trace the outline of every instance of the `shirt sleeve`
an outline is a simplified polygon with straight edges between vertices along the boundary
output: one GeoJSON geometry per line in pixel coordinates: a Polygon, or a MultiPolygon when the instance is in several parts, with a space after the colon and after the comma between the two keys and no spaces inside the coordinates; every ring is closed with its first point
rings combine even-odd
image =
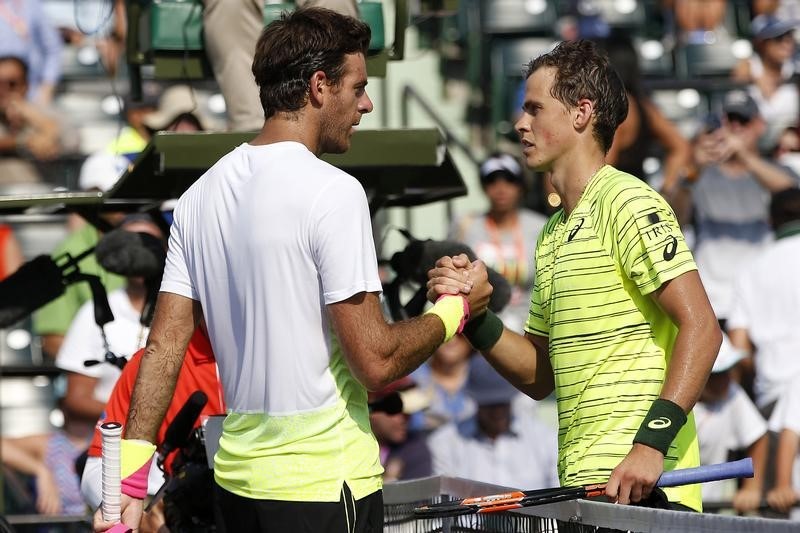
{"type": "Polygon", "coordinates": [[[182,205],[180,201],[173,213],[173,222],[170,229],[168,244],[168,249],[160,291],[177,294],[195,300],[200,300],[199,296],[190,276],[185,243],[182,205]]]}
{"type": "Polygon", "coordinates": [[[611,250],[626,275],[635,283],[642,294],[648,294],[656,290],[665,283],[688,271],[697,269],[673,212],[664,199],[654,192],[643,187],[627,187],[616,192],[609,215],[612,219],[611,250]]]}
{"type": "Polygon", "coordinates": [[[368,205],[365,193],[359,182],[349,176],[344,179],[335,179],[332,184],[321,191],[312,210],[315,217],[309,226],[311,250],[320,277],[325,305],[335,303],[346,299],[360,292],[380,292],[382,289],[378,272],[376,254],[368,205]]]}
{"type": "Polygon", "coordinates": [[[741,449],[749,447],[767,432],[767,424],[763,417],[744,391],[735,382],[730,385],[735,388],[734,397],[735,404],[734,406],[735,418],[734,431],[736,440],[734,449],[741,449]]]}
{"type": "Polygon", "coordinates": [[[539,256],[542,251],[542,244],[545,232],[550,228],[548,226],[542,230],[537,240],[536,250],[534,255],[535,279],[530,295],[530,304],[528,316],[524,329],[528,333],[545,337],[549,337],[549,321],[545,318],[544,309],[544,303],[541,288],[541,284],[546,276],[541,273],[542,269],[545,268],[545,262],[539,256]]]}
{"type": "Polygon", "coordinates": [[[776,432],[780,432],[786,428],[800,435],[800,389],[790,387],[786,391],[779,399],[769,420],[769,430],[776,432]]]}
{"type": "Polygon", "coordinates": [[[30,3],[33,27],[32,26],[33,38],[38,44],[42,51],[43,60],[42,69],[42,79],[33,81],[55,84],[60,80],[62,72],[62,40],[60,34],[48,20],[40,3],[38,1],[30,3]]]}

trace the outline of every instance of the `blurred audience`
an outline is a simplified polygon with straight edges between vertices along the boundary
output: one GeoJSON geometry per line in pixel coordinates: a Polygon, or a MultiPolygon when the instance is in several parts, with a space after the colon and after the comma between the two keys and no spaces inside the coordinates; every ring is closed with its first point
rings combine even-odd
{"type": "Polygon", "coordinates": [[[0,0],[0,56],[12,56],[20,58],[28,67],[28,77],[24,95],[37,106],[47,106],[52,102],[54,93],[61,76],[62,69],[61,62],[62,39],[58,32],[47,20],[39,0],[0,0]]]}
{"type": "Polygon", "coordinates": [[[716,314],[723,321],[729,317],[733,293],[733,282],[741,266],[758,254],[771,236],[768,218],[769,194],[796,185],[800,179],[794,172],[761,155],[757,147],[758,139],[765,129],[765,123],[754,100],[744,90],[734,90],[725,95],[719,122],[697,136],[694,146],[694,164],[697,170],[694,182],[689,189],[681,187],[678,192],[690,200],[693,211],[696,240],[694,255],[702,280],[716,314]]]}
{"type": "Polygon", "coordinates": [[[775,485],[767,494],[767,501],[770,507],[782,513],[788,513],[793,520],[800,520],[800,510],[793,509],[800,500],[800,480],[797,476],[798,470],[797,457],[800,450],[800,385],[800,381],[796,378],[792,386],[787,389],[778,402],[769,423],[771,430],[779,433],[775,462],[775,485]]]}
{"type": "Polygon", "coordinates": [[[89,440],[78,432],[72,432],[68,417],[65,417],[65,428],[54,428],[52,432],[16,438],[0,436],[0,456],[4,465],[32,481],[32,491],[35,501],[35,511],[46,515],[85,515],[87,510],[80,493],[80,486],[75,464],[76,460],[88,445],[89,440]]]}
{"type": "Polygon", "coordinates": [[[430,476],[432,472],[430,452],[423,432],[411,430],[409,426],[409,418],[427,408],[431,402],[429,396],[419,388],[411,377],[406,376],[379,391],[369,393],[370,415],[370,424],[380,447],[379,458],[384,469],[383,480],[390,481],[413,479],[430,476]]]}
{"type": "Polygon", "coordinates": [[[700,461],[704,466],[728,461],[731,453],[746,449],[753,461],[755,476],[742,480],[741,487],[737,490],[737,480],[721,480],[702,484],[703,501],[733,501],[734,509],[741,513],[757,510],[761,503],[763,493],[768,444],[766,422],[745,392],[732,377],[733,368],[746,356],[743,351],[734,347],[723,333],[723,341],[709,378],[693,410],[700,446],[700,461]]]}
{"type": "Polygon", "coordinates": [[[480,165],[479,173],[482,189],[489,202],[488,210],[484,213],[470,213],[455,220],[450,227],[448,238],[468,245],[482,261],[502,275],[512,286],[511,300],[499,315],[507,327],[521,332],[527,319],[535,271],[533,253],[538,236],[547,219],[544,215],[522,207],[521,203],[526,187],[522,167],[514,157],[508,154],[494,153],[480,165]]]}
{"type": "Polygon", "coordinates": [[[425,410],[423,428],[428,431],[435,429],[448,422],[459,422],[472,416],[475,411],[475,403],[466,392],[466,383],[469,370],[469,362],[474,350],[463,335],[455,335],[451,340],[442,344],[425,363],[418,368],[412,375],[418,386],[428,394],[431,399],[431,405],[425,410]]]}
{"type": "Polygon", "coordinates": [[[625,86],[628,99],[628,115],[616,131],[612,146],[606,157],[606,162],[616,168],[644,180],[647,178],[644,168],[645,159],[656,155],[659,148],[662,154],[661,190],[668,194],[679,182],[680,177],[686,173],[691,161],[691,147],[678,128],[664,115],[647,94],[642,86],[642,78],[639,66],[639,56],[629,36],[621,32],[614,31],[607,39],[597,42],[606,52],[612,65],[620,75],[625,86]]]}
{"type": "Polygon", "coordinates": [[[555,429],[544,424],[532,416],[517,416],[513,409],[513,401],[520,393],[493,369],[483,357],[475,356],[471,362],[466,390],[478,406],[474,416],[462,421],[445,425],[430,435],[428,442],[432,454],[434,474],[458,477],[520,489],[559,487],[557,472],[557,433],[555,429]]]}
{"type": "Polygon", "coordinates": [[[0,223],[0,281],[4,279],[17,270],[24,262],[24,258],[22,250],[17,240],[11,227],[6,224],[0,223]]]}
{"type": "MultiPolygon", "coordinates": [[[[60,349],[67,331],[73,319],[83,305],[93,299],[89,283],[79,282],[66,286],[64,294],[41,308],[33,315],[33,330],[41,339],[42,350],[47,357],[54,361],[60,349]]],[[[124,156],[101,152],[88,157],[82,166],[79,178],[79,186],[84,190],[107,190],[115,183],[128,164],[128,160],[124,156]]],[[[102,234],[100,230],[90,223],[81,223],[58,245],[51,255],[55,260],[67,255],[74,257],[96,245],[102,234]]],[[[94,254],[89,254],[77,264],[82,273],[97,276],[109,294],[122,287],[126,281],[122,277],[107,271],[100,266],[94,254]]],[[[98,216],[110,226],[115,227],[122,219],[125,214],[118,212],[104,212],[98,216]]]]}
{"type": "MultiPolygon", "coordinates": [[[[89,300],[81,306],[70,325],[56,358],[56,366],[65,371],[67,382],[62,408],[71,418],[84,423],[86,434],[90,439],[95,423],[102,414],[113,388],[121,373],[121,369],[105,361],[107,352],[128,359],[144,345],[150,329],[141,320],[148,294],[148,289],[144,279],[139,277],[127,277],[125,287],[108,293],[108,301],[114,320],[100,327],[95,321],[94,301],[89,300]],[[85,361],[95,362],[90,366],[85,365],[85,361]]],[[[158,226],[145,215],[129,215],[119,227],[126,231],[147,233],[163,241],[164,236],[158,226]]]]}
{"type": "Polygon", "coordinates": [[[771,14],[757,15],[751,22],[752,40],[755,53],[737,64],[732,73],[733,80],[748,84],[748,90],[758,106],[759,112],[767,126],[759,143],[759,147],[764,151],[772,150],[781,131],[788,126],[795,125],[800,117],[800,96],[795,78],[797,74],[794,59],[796,47],[794,32],[800,21],[782,20],[771,14]]]}
{"type": "Polygon", "coordinates": [[[728,4],[727,0],[661,0],[662,9],[673,18],[675,37],[678,43],[687,44],[703,44],[712,42],[720,35],[727,35],[727,30],[724,25],[728,4]]]}
{"type": "MultiPolygon", "coordinates": [[[[53,159],[62,153],[61,128],[54,114],[48,111],[47,107],[33,102],[27,99],[29,72],[27,63],[19,56],[0,55],[0,185],[15,184],[35,184],[42,180],[35,163],[53,159]]],[[[2,27],[0,22],[0,35],[2,35],[2,27]]]]}
{"type": "MultiPolygon", "coordinates": [[[[769,417],[776,401],[800,380],[800,302],[800,284],[797,279],[800,268],[800,188],[790,188],[773,195],[770,205],[770,218],[776,241],[772,242],[739,271],[736,280],[733,303],[727,326],[732,343],[747,354],[754,378],[755,401],[764,416],[769,417]]],[[[741,262],[745,259],[731,257],[729,266],[741,262]]]]}

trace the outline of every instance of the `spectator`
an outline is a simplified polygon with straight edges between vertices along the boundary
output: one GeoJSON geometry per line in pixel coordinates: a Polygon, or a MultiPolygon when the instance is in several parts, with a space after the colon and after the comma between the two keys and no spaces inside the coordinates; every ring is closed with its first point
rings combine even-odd
{"type": "Polygon", "coordinates": [[[654,155],[654,147],[663,149],[663,170],[661,174],[661,189],[666,195],[678,184],[680,176],[684,174],[691,162],[691,147],[679,130],[660,110],[645,92],[641,84],[641,76],[638,54],[629,36],[619,32],[613,32],[609,38],[598,42],[601,49],[605,49],[611,63],[622,79],[625,86],[628,100],[628,112],[626,118],[616,131],[612,145],[606,157],[606,162],[619,170],[645,179],[644,162],[647,157],[654,155]]]}
{"type": "Polygon", "coordinates": [[[0,56],[14,56],[20,58],[29,67],[28,82],[24,95],[38,106],[49,106],[52,101],[55,89],[61,76],[61,59],[62,41],[58,31],[48,23],[39,0],[22,0],[18,2],[3,0],[0,3],[0,56]]]}
{"type": "MultiPolygon", "coordinates": [[[[205,393],[208,399],[194,425],[198,428],[203,422],[205,417],[213,415],[224,414],[224,403],[220,384],[217,375],[216,365],[207,332],[203,323],[194,333],[188,346],[174,395],[158,433],[157,443],[160,447],[164,442],[167,429],[187,400],[194,392],[199,390],[205,393]]],[[[86,501],[93,510],[100,506],[102,494],[101,486],[102,468],[102,438],[98,426],[105,421],[119,421],[124,423],[127,418],[133,387],[144,351],[140,349],[131,359],[125,367],[116,383],[103,413],[95,429],[81,481],[80,489],[86,501]]],[[[145,519],[140,529],[140,533],[157,532],[166,519],[160,510],[145,514],[145,519]]],[[[148,494],[154,495],[164,482],[164,474],[153,461],[149,477],[148,494]]],[[[170,476],[177,474],[172,470],[176,452],[166,455],[164,463],[165,471],[170,476]]],[[[208,490],[212,487],[210,469],[208,475],[208,490]]]]}
{"type": "Polygon", "coordinates": [[[470,398],[465,389],[469,368],[469,363],[473,350],[468,341],[461,335],[456,335],[449,341],[441,345],[430,358],[412,374],[419,387],[431,396],[431,405],[425,410],[423,426],[425,430],[433,430],[448,422],[459,422],[474,415],[475,409],[474,401],[470,398]]]}
{"type": "Polygon", "coordinates": [[[79,479],[75,469],[75,461],[89,443],[86,435],[71,432],[67,421],[64,429],[57,428],[50,433],[14,438],[3,436],[0,440],[0,456],[4,465],[32,479],[34,484],[35,508],[38,513],[49,515],[84,515],[87,509],[79,493],[79,479]]]}
{"type": "Polygon", "coordinates": [[[744,352],[733,347],[727,337],[723,334],[723,342],[709,378],[693,411],[697,427],[701,463],[707,465],[724,462],[729,459],[729,453],[745,449],[753,461],[755,476],[744,479],[737,492],[735,480],[716,481],[702,484],[703,501],[718,501],[733,500],[733,507],[741,513],[757,510],[761,502],[768,444],[766,422],[745,392],[732,378],[731,373],[739,361],[745,356],[744,352]]]}
{"type": "MultiPolygon", "coordinates": [[[[128,277],[124,288],[108,293],[108,301],[115,319],[102,327],[95,324],[94,303],[90,301],[83,304],[70,325],[56,359],[56,365],[67,373],[67,383],[63,406],[72,418],[83,421],[89,429],[89,434],[102,413],[121,371],[118,367],[104,362],[107,350],[119,357],[128,358],[144,346],[149,330],[140,320],[148,292],[144,278],[128,277]],[[88,360],[100,361],[96,365],[88,367],[83,363],[88,360]]],[[[136,216],[123,221],[121,228],[127,231],[147,233],[163,240],[163,235],[156,224],[136,216]]]]}
{"type": "Polygon", "coordinates": [[[14,235],[12,228],[5,224],[0,223],[0,281],[16,271],[24,263],[24,257],[22,251],[18,242],[14,235]]]}
{"type": "MultiPolygon", "coordinates": [[[[26,61],[17,56],[1,56],[0,61],[0,184],[15,183],[32,184],[42,181],[36,165],[37,161],[51,160],[61,153],[60,127],[57,120],[41,106],[27,100],[26,95],[28,88],[29,71],[26,61]]],[[[2,35],[2,17],[0,17],[0,35],[2,35]]],[[[4,3],[0,3],[0,8],[4,7],[4,3]]]]}
{"type": "Polygon", "coordinates": [[[409,428],[409,420],[411,416],[421,412],[429,406],[430,398],[415,383],[411,377],[406,376],[389,385],[380,391],[369,393],[369,401],[371,406],[378,404],[389,405],[386,401],[389,396],[398,396],[400,409],[370,408],[370,425],[380,447],[380,460],[384,470],[383,477],[384,481],[391,481],[413,479],[430,476],[432,472],[431,457],[424,434],[409,428]]]}
{"type": "Polygon", "coordinates": [[[770,507],[782,513],[790,513],[790,517],[794,520],[800,519],[800,512],[793,509],[800,499],[796,478],[797,466],[796,461],[798,453],[800,438],[800,389],[796,378],[792,386],[788,387],[778,402],[769,423],[771,431],[779,432],[775,461],[775,485],[767,494],[767,501],[770,507]]]}
{"type": "Polygon", "coordinates": [[[674,28],[676,40],[681,43],[692,44],[705,44],[714,40],[718,35],[727,35],[727,31],[723,25],[726,13],[727,4],[726,0],[662,0],[662,6],[667,14],[674,20],[674,28]]]}
{"type": "Polygon", "coordinates": [[[429,447],[432,453],[434,474],[456,476],[478,481],[522,489],[555,487],[559,486],[556,465],[558,453],[556,431],[532,417],[515,416],[511,403],[519,392],[493,369],[483,357],[474,357],[470,366],[467,391],[478,407],[475,415],[464,421],[447,424],[429,436],[429,447]]]}
{"type": "MultiPolygon", "coordinates": [[[[90,287],[84,281],[67,286],[63,295],[44,306],[35,313],[33,319],[33,331],[40,336],[44,354],[54,360],[60,349],[67,331],[73,319],[83,305],[92,299],[90,287]]],[[[88,157],[82,166],[79,178],[79,186],[84,190],[107,190],[116,182],[129,162],[125,157],[102,152],[88,157]]],[[[101,234],[100,230],[91,224],[82,223],[75,231],[71,232],[52,254],[55,259],[67,254],[73,257],[95,246],[99,241],[101,234]]],[[[93,253],[78,262],[78,267],[82,273],[99,276],[101,282],[109,294],[120,288],[125,284],[125,279],[102,268],[97,261],[93,253]]],[[[116,226],[124,215],[116,212],[109,212],[101,215],[101,219],[111,226],[116,226]]]]}
{"type": "Polygon", "coordinates": [[[186,132],[203,131],[211,128],[208,120],[198,107],[196,96],[193,89],[186,85],[175,85],[166,89],[161,96],[155,109],[144,114],[142,118],[142,125],[148,129],[148,139],[155,133],[159,131],[186,132]]]}
{"type": "Polygon", "coordinates": [[[800,128],[797,126],[787,126],[781,133],[778,138],[773,155],[776,162],[790,169],[796,174],[800,175],[800,128]]]}
{"type": "Polygon", "coordinates": [[[754,100],[745,91],[737,90],[725,94],[721,126],[713,131],[700,133],[695,142],[694,160],[698,170],[697,178],[690,191],[693,208],[696,239],[695,259],[704,285],[718,318],[724,321],[729,316],[733,292],[733,282],[740,266],[759,252],[770,236],[767,212],[770,193],[798,184],[798,176],[791,171],[760,155],[756,143],[766,127],[754,100]]]}
{"type": "Polygon", "coordinates": [[[482,188],[489,201],[488,211],[484,213],[474,213],[461,217],[452,224],[449,233],[449,238],[467,244],[486,265],[500,273],[512,286],[511,300],[499,315],[507,327],[520,332],[527,318],[534,277],[533,253],[536,240],[547,219],[543,215],[520,206],[525,190],[525,182],[521,165],[514,157],[508,154],[495,153],[482,163],[479,170],[482,188]]]}
{"type": "Polygon", "coordinates": [[[750,57],[739,62],[732,72],[732,78],[736,81],[748,84],[748,91],[755,101],[767,127],[761,142],[761,149],[770,151],[775,145],[778,136],[785,127],[795,125],[800,117],[800,94],[794,79],[796,72],[794,61],[795,47],[794,31],[798,23],[794,21],[782,20],[773,15],[763,14],[755,17],[751,22],[752,40],[755,53],[750,57]]]}
{"type": "MultiPolygon", "coordinates": [[[[770,207],[770,216],[776,239],[760,252],[737,276],[733,304],[728,324],[732,343],[747,354],[754,369],[754,390],[756,403],[764,416],[769,417],[776,401],[785,394],[800,377],[800,332],[797,327],[800,322],[800,286],[797,275],[800,270],[800,189],[791,188],[773,195],[770,207]]],[[[729,261],[738,262],[743,258],[733,258],[729,261]]]]}

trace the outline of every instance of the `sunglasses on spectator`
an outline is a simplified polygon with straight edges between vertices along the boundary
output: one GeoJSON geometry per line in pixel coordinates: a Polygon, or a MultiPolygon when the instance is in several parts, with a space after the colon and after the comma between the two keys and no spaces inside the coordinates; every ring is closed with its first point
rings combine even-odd
{"type": "Polygon", "coordinates": [[[794,37],[793,32],[788,32],[778,36],[765,39],[767,41],[779,42],[788,39],[793,39],[794,37]]]}

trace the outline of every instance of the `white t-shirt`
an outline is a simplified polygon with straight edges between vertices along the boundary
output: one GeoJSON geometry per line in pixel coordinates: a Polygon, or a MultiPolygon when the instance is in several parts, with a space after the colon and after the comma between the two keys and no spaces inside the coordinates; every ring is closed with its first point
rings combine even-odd
{"type": "Polygon", "coordinates": [[[510,431],[491,441],[479,433],[475,416],[458,424],[448,423],[432,433],[428,440],[434,474],[452,476],[524,490],[531,489],[558,487],[557,460],[557,430],[541,422],[527,413],[518,413],[513,416],[510,431]]]}
{"type": "MultiPolygon", "coordinates": [[[[121,372],[117,367],[105,362],[89,367],[84,366],[84,361],[89,360],[104,361],[105,351],[101,331],[94,319],[94,305],[92,301],[88,301],[81,307],[70,325],[56,359],[56,366],[64,370],[99,379],[94,391],[94,399],[106,403],[121,372]]],[[[105,325],[104,329],[110,350],[116,355],[129,358],[145,344],[149,330],[140,323],[140,312],[133,308],[124,289],[119,289],[108,294],[108,301],[114,317],[113,321],[105,325]]]]}
{"type": "Polygon", "coordinates": [[[757,404],[762,407],[777,399],[785,391],[790,380],[800,375],[800,294],[800,284],[797,277],[800,272],[800,234],[779,239],[768,246],[744,268],[736,280],[733,304],[727,325],[728,329],[745,329],[757,349],[754,360],[755,366],[755,379],[754,386],[757,404]]]}
{"type": "MultiPolygon", "coordinates": [[[[703,465],[717,464],[727,461],[729,451],[747,448],[767,432],[767,423],[742,388],[735,382],[731,382],[727,396],[724,400],[713,403],[697,402],[693,410],[700,448],[700,458],[703,465]]],[[[701,484],[704,501],[719,501],[731,498],[736,489],[736,480],[724,480],[701,484]]]]}
{"type": "Polygon", "coordinates": [[[242,144],[230,153],[187,190],[176,206],[161,290],[201,301],[219,368],[228,408],[235,412],[261,412],[273,415],[303,412],[334,404],[337,398],[335,381],[329,370],[331,343],[325,305],[344,300],[361,291],[376,292],[381,290],[367,201],[362,185],[351,176],[319,159],[303,145],[292,141],[260,146],[242,144]]]}
{"type": "Polygon", "coordinates": [[[366,390],[352,376],[331,333],[326,306],[362,292],[381,292],[367,196],[358,180],[318,158],[301,143],[282,142],[258,146],[244,143],[222,158],[181,196],[175,209],[161,290],[197,300],[202,305],[229,412],[215,459],[215,479],[223,488],[248,498],[302,501],[339,501],[342,481],[346,481],[358,499],[380,488],[380,466],[377,443],[369,430],[366,390]]]}

